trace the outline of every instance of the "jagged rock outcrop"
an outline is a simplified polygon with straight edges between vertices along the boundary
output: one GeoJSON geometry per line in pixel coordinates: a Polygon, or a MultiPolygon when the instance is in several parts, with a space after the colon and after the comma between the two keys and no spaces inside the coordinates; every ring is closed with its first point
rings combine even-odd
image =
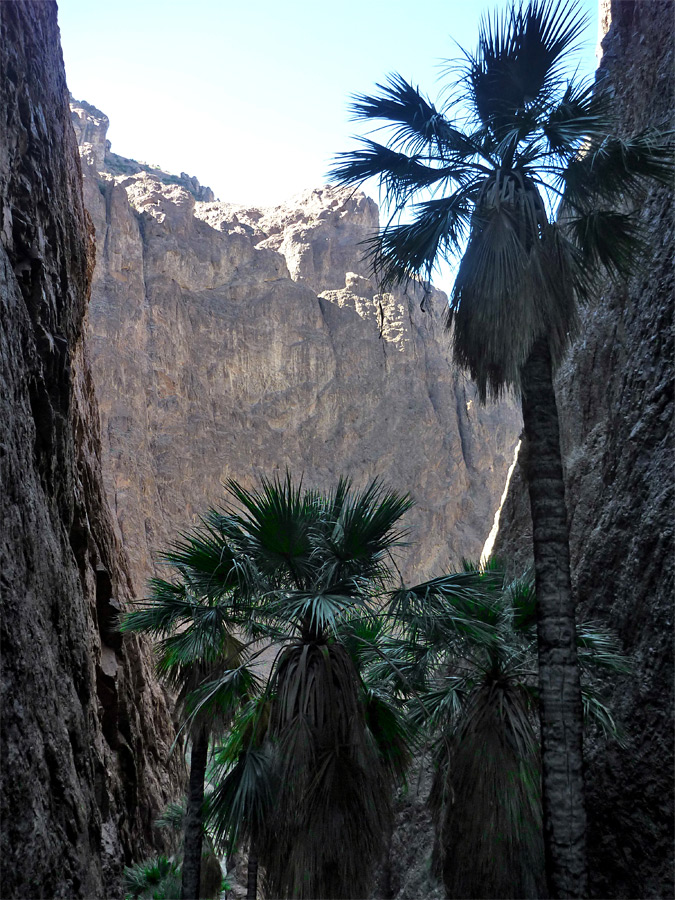
{"type": "Polygon", "coordinates": [[[407,518],[415,548],[401,556],[405,575],[432,573],[465,555],[477,557],[491,525],[519,428],[519,414],[512,403],[480,409],[473,386],[452,365],[442,319],[445,295],[419,285],[404,293],[379,295],[358,245],[377,228],[378,207],[362,194],[328,188],[312,191],[281,207],[265,210],[198,202],[181,186],[165,185],[147,171],[126,177],[97,168],[105,135],[91,135],[107,121],[98,113],[81,130],[86,205],[94,221],[98,251],[90,312],[91,345],[104,434],[104,472],[125,545],[132,557],[136,591],[142,592],[155,555],[210,505],[222,500],[221,481],[232,476],[252,486],[257,476],[288,468],[311,484],[328,487],[341,474],[350,474],[358,485],[375,475],[416,497],[417,507],[407,518]]]}
{"type": "Polygon", "coordinates": [[[126,175],[144,172],[150,173],[163,184],[171,185],[176,184],[182,186],[200,201],[212,201],[216,199],[210,187],[201,185],[196,177],[181,172],[179,176],[169,173],[156,166],[125,158],[111,152],[110,143],[106,138],[109,121],[106,115],[98,109],[85,101],[77,101],[70,95],[70,101],[72,121],[78,144],[82,148],[84,159],[98,171],[104,169],[116,175],[126,175]]]}
{"type": "MultiPolygon", "coordinates": [[[[633,281],[625,288],[608,288],[594,306],[583,311],[581,333],[558,375],[557,390],[565,464],[573,574],[581,616],[598,618],[616,630],[635,667],[632,676],[615,680],[611,693],[612,707],[627,733],[627,748],[589,745],[586,750],[591,885],[595,897],[671,897],[673,893],[673,610],[675,582],[673,441],[673,240],[672,191],[653,189],[641,203],[649,237],[649,251],[633,281]]],[[[675,10],[672,2],[615,2],[601,4],[609,31],[604,40],[601,74],[607,74],[624,134],[650,125],[672,127],[673,91],[673,26],[675,10]]],[[[502,516],[496,551],[524,566],[530,557],[531,523],[521,472],[516,472],[502,516]]]]}
{"type": "Polygon", "coordinates": [[[93,261],[93,233],[82,203],[81,172],[72,128],[54,2],[0,2],[0,471],[0,555],[2,702],[1,897],[89,898],[110,896],[123,864],[153,847],[152,818],[175,793],[182,777],[178,754],[167,760],[174,734],[167,704],[154,682],[148,653],[135,638],[122,640],[113,625],[130,594],[128,571],[113,529],[101,479],[98,413],[82,334],[93,261]]]}

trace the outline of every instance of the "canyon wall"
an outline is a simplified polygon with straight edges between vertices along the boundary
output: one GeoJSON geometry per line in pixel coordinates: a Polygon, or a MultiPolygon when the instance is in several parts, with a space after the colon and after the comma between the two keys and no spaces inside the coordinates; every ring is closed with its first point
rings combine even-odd
{"type": "Polygon", "coordinates": [[[97,250],[89,321],[93,371],[100,405],[106,485],[124,544],[131,557],[136,592],[142,593],[158,553],[210,506],[223,500],[222,480],[232,477],[252,487],[259,475],[290,471],[309,485],[327,488],[345,473],[359,486],[375,476],[416,498],[417,506],[407,517],[411,544],[398,558],[405,577],[421,577],[458,563],[462,556],[478,557],[491,526],[520,426],[519,412],[511,402],[480,409],[473,385],[452,365],[442,315],[446,299],[443,293],[414,284],[408,291],[381,295],[369,275],[361,244],[378,228],[378,207],[363,194],[328,187],[311,191],[278,208],[258,209],[197,200],[201,186],[169,183],[155,172],[125,168],[106,142],[107,117],[89,104],[72,101],[73,117],[82,156],[85,203],[95,225],[97,250]]]}
{"type": "MultiPolygon", "coordinates": [[[[591,884],[596,897],[673,897],[673,606],[675,586],[673,442],[673,242],[672,191],[665,188],[650,190],[641,203],[650,248],[635,278],[626,287],[609,287],[582,315],[581,335],[558,374],[557,390],[565,464],[573,574],[581,618],[598,618],[617,632],[634,665],[633,675],[615,681],[610,692],[612,707],[626,732],[627,747],[587,745],[587,777],[591,884]]],[[[649,126],[672,127],[674,3],[657,0],[602,3],[602,17],[608,26],[600,74],[608,77],[623,134],[649,126]]],[[[503,513],[495,552],[526,566],[531,552],[531,520],[521,473],[516,471],[503,513]]]]}
{"type": "Polygon", "coordinates": [[[178,755],[167,759],[174,736],[168,705],[153,680],[150,656],[134,637],[122,640],[113,623],[130,596],[129,573],[112,525],[101,477],[98,411],[82,333],[94,257],[93,232],[82,202],[81,171],[71,122],[54,2],[0,2],[0,537],[0,571],[2,695],[2,820],[0,892],[3,898],[92,898],[112,895],[123,863],[151,850],[155,841],[151,820],[174,797],[183,777],[178,755]]]}

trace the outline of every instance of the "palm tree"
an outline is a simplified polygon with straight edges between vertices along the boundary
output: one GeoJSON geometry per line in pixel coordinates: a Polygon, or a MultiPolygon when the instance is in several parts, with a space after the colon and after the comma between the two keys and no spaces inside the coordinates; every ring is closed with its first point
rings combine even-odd
{"type": "Polygon", "coordinates": [[[188,728],[191,744],[189,783],[184,825],[184,846],[182,870],[182,900],[198,900],[202,859],[204,787],[210,739],[214,726],[227,722],[239,700],[255,689],[255,678],[243,664],[246,647],[233,633],[235,628],[246,628],[246,615],[239,606],[234,581],[220,582],[218,591],[207,595],[179,559],[184,546],[180,543],[165,555],[165,561],[177,567],[178,577],[173,581],[157,578],[151,579],[151,596],[122,618],[119,630],[145,633],[158,640],[155,647],[158,674],[177,694],[176,705],[188,728]],[[218,678],[220,686],[218,693],[203,698],[203,688],[218,678]]]}
{"type": "MultiPolygon", "coordinates": [[[[546,895],[540,788],[540,751],[535,726],[538,698],[536,664],[536,600],[533,581],[529,575],[506,584],[496,566],[483,574],[467,563],[467,570],[411,589],[401,589],[393,595],[386,612],[399,624],[370,659],[378,681],[389,681],[391,690],[408,699],[412,724],[427,730],[433,747],[434,776],[430,799],[436,831],[434,855],[449,897],[466,898],[542,897],[546,895]]],[[[596,687],[597,672],[627,672],[627,664],[613,638],[591,621],[577,627],[577,644],[582,675],[582,695],[586,719],[600,726],[605,735],[618,736],[615,724],[596,687]]]]}
{"type": "MultiPolygon", "coordinates": [[[[403,766],[400,741],[392,751],[374,724],[378,704],[362,684],[354,658],[340,636],[340,627],[352,618],[371,617],[374,600],[390,576],[390,553],[402,540],[397,522],[410,505],[410,500],[373,482],[357,493],[344,478],[326,495],[294,485],[289,475],[284,479],[262,479],[259,489],[248,491],[232,480],[226,487],[239,509],[210,510],[203,523],[213,544],[212,556],[192,560],[191,576],[213,584],[235,567],[252,603],[256,601],[255,620],[279,646],[266,693],[246,706],[215,759],[223,765],[209,803],[210,821],[217,837],[232,844],[245,838],[260,863],[268,895],[302,898],[365,897],[390,822],[393,785],[403,766]]],[[[180,564],[188,565],[187,549],[180,564]]],[[[204,542],[198,531],[193,539],[204,542]]]]}
{"type": "Polygon", "coordinates": [[[608,99],[594,87],[565,76],[565,66],[588,21],[574,0],[531,0],[481,20],[478,48],[455,67],[454,97],[440,110],[400,75],[392,75],[375,96],[357,96],[352,108],[357,118],[380,121],[392,134],[388,145],[363,138],[362,149],[340,155],[331,175],[341,184],[358,185],[375,176],[392,208],[392,217],[370,244],[371,262],[383,288],[430,276],[438,258],[460,258],[447,314],[456,358],[475,378],[482,401],[512,387],[520,392],[526,438],[524,460],[533,524],[533,551],[536,577],[545,837],[548,883],[552,896],[583,897],[586,891],[585,820],[582,765],[582,706],[575,640],[575,610],[571,587],[567,517],[553,373],[576,329],[576,302],[592,298],[602,274],[623,278],[633,266],[639,244],[638,215],[629,207],[649,181],[671,182],[673,152],[661,134],[649,129],[626,140],[616,136],[608,99]],[[413,221],[402,222],[398,215],[408,209],[413,221]],[[433,198],[419,201],[420,193],[432,191],[433,198]]]}
{"type": "Polygon", "coordinates": [[[125,890],[125,900],[178,900],[180,896],[180,870],[177,864],[163,856],[143,861],[125,868],[123,882],[125,890]]]}

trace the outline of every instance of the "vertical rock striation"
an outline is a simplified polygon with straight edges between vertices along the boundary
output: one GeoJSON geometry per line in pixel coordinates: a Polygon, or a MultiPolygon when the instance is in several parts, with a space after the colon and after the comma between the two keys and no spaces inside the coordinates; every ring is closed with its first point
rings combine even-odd
{"type": "MultiPolygon", "coordinates": [[[[654,188],[643,200],[642,209],[649,236],[649,253],[638,274],[625,289],[609,287],[583,315],[581,335],[558,374],[557,391],[565,462],[573,573],[581,616],[596,618],[616,630],[635,667],[633,675],[616,681],[611,692],[612,706],[627,733],[627,748],[590,744],[586,747],[590,869],[594,897],[667,897],[673,894],[673,611],[675,582],[673,443],[673,242],[672,191],[654,188]]],[[[674,3],[651,0],[607,3],[602,4],[603,19],[608,25],[600,74],[607,76],[624,134],[649,126],[672,127],[674,3]]],[[[521,475],[516,475],[502,514],[496,552],[524,566],[530,554],[531,522],[521,475]]]]}
{"type": "Polygon", "coordinates": [[[82,141],[85,201],[96,230],[97,256],[90,315],[93,368],[101,410],[106,483],[124,543],[131,556],[136,590],[142,592],[157,553],[209,506],[222,500],[222,480],[232,476],[252,487],[257,475],[290,469],[308,484],[326,486],[347,473],[360,485],[375,475],[413,495],[418,505],[407,518],[414,548],[402,555],[405,576],[430,574],[465,556],[479,557],[503,488],[519,426],[519,414],[512,403],[480,409],[473,386],[453,367],[442,322],[445,294],[418,286],[405,293],[381,294],[370,279],[361,244],[378,226],[377,206],[361,193],[325,188],[309,192],[281,207],[260,210],[198,200],[182,185],[168,185],[148,171],[120,175],[106,162],[101,170],[99,148],[105,145],[105,116],[80,102],[72,109],[82,141]]]}
{"type": "Polygon", "coordinates": [[[177,761],[166,763],[174,735],[167,706],[153,679],[148,653],[134,638],[122,641],[113,624],[130,594],[127,566],[112,526],[101,478],[98,413],[82,334],[94,257],[91,227],[82,202],[81,172],[71,123],[54,2],[0,2],[0,541],[2,685],[2,827],[0,892],[4,898],[108,897],[123,863],[151,848],[153,818],[181,781],[177,761]]]}

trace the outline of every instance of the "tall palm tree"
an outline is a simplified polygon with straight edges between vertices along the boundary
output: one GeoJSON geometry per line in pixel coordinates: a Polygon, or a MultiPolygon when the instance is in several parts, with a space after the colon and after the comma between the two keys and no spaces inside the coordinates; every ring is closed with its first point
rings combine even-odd
{"type": "MultiPolygon", "coordinates": [[[[392,740],[378,742],[374,721],[383,704],[367,694],[352,655],[340,636],[340,626],[354,616],[371,617],[375,598],[390,576],[390,553],[402,540],[398,522],[411,501],[375,482],[356,493],[343,478],[328,494],[304,489],[287,478],[263,479],[259,488],[249,491],[231,480],[226,487],[238,510],[210,511],[204,524],[213,540],[213,555],[193,561],[192,576],[200,570],[213,585],[234,566],[252,601],[257,600],[254,619],[279,646],[265,696],[250,702],[233,728],[223,750],[215,754],[223,767],[208,806],[215,835],[232,840],[245,837],[259,860],[267,891],[273,897],[333,898],[366,896],[390,821],[393,783],[401,772],[401,743],[391,751],[392,740]]],[[[180,564],[188,564],[186,550],[180,564]]]]}
{"type": "Polygon", "coordinates": [[[255,690],[255,678],[244,664],[245,646],[234,633],[235,628],[246,629],[246,615],[239,605],[232,578],[226,585],[221,579],[219,591],[207,595],[179,560],[183,548],[181,544],[165,555],[165,560],[176,567],[178,574],[174,581],[157,578],[151,579],[151,595],[121,619],[120,631],[145,633],[156,639],[155,649],[158,674],[177,695],[176,706],[188,729],[191,745],[189,783],[184,824],[181,900],[198,900],[201,870],[204,827],[204,788],[210,739],[214,726],[226,724],[240,699],[255,690]],[[219,692],[204,699],[200,696],[204,686],[217,679],[220,684],[219,692]]]}
{"type": "Polygon", "coordinates": [[[601,273],[623,278],[633,265],[639,245],[638,218],[630,206],[650,180],[668,183],[672,176],[672,150],[661,134],[649,129],[624,140],[616,136],[608,99],[592,86],[565,76],[566,64],[588,22],[575,1],[531,0],[481,20],[477,52],[467,52],[455,69],[452,99],[440,110],[400,75],[392,75],[375,96],[357,96],[352,108],[358,119],[381,121],[391,136],[388,145],[363,138],[361,149],[340,155],[331,174],[341,184],[357,185],[375,176],[392,208],[392,217],[369,246],[373,267],[384,288],[430,276],[438,258],[460,258],[447,316],[456,358],[475,378],[482,401],[512,387],[520,392],[526,438],[524,460],[533,524],[533,550],[536,576],[545,838],[548,882],[552,896],[583,897],[586,892],[585,820],[582,767],[582,706],[575,640],[575,610],[571,587],[568,528],[553,373],[576,329],[576,303],[593,297],[601,273]],[[398,214],[409,209],[413,221],[401,221],[398,214]],[[420,200],[420,192],[432,191],[432,199],[420,200]]]}

